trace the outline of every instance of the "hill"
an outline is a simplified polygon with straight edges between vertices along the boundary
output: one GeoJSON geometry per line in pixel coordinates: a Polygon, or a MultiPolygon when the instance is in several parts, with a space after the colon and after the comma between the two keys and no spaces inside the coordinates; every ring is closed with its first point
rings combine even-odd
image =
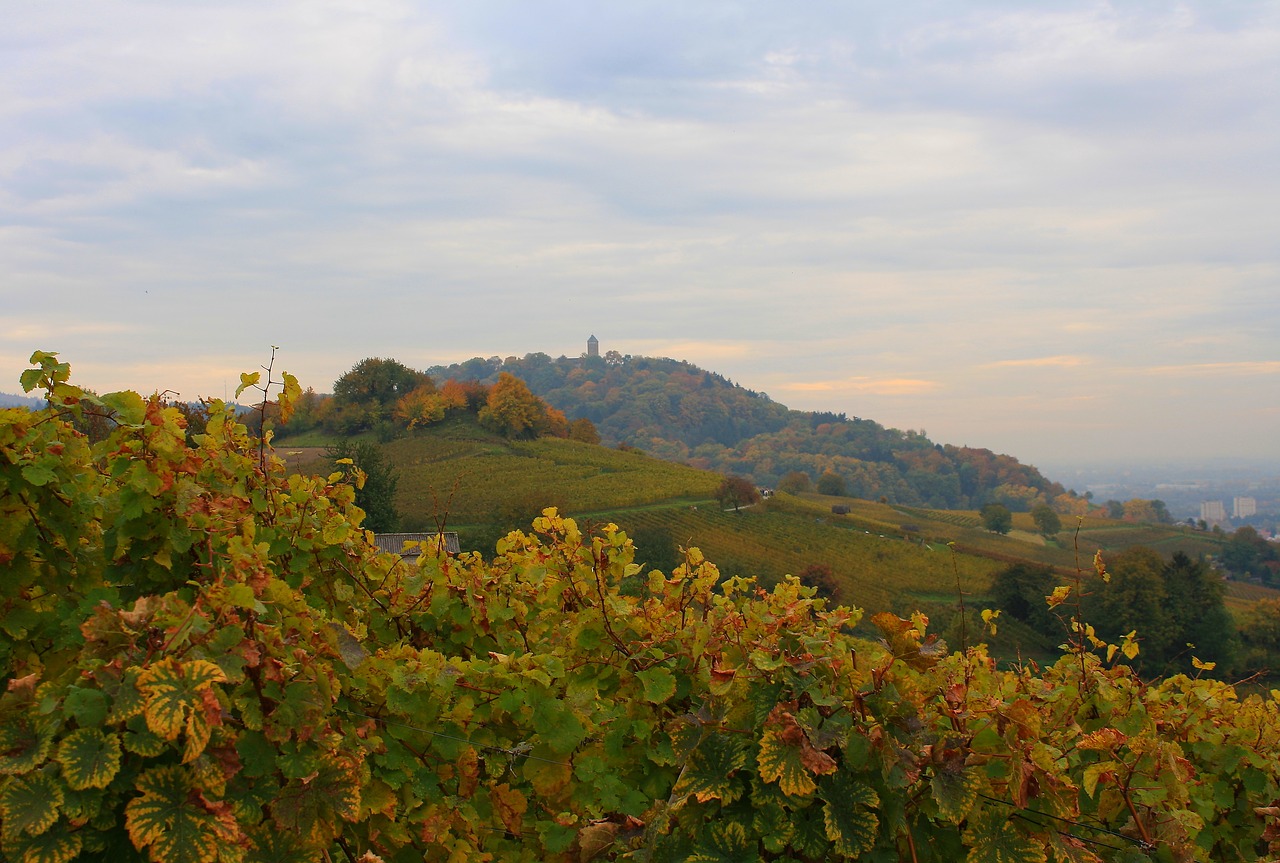
{"type": "Polygon", "coordinates": [[[836,413],[795,411],[720,375],[679,360],[609,354],[604,357],[552,358],[542,352],[523,357],[480,359],[428,369],[431,378],[493,383],[503,372],[519,377],[538,396],[571,419],[585,418],[594,423],[605,443],[637,447],[658,457],[724,473],[742,474],[762,486],[775,486],[789,474],[802,474],[814,483],[829,473],[842,492],[852,496],[934,508],[967,508],[993,501],[1024,511],[1035,499],[1052,500],[1065,493],[1064,487],[1045,478],[1036,468],[984,449],[935,444],[922,431],[889,429],[871,420],[836,413]]]}

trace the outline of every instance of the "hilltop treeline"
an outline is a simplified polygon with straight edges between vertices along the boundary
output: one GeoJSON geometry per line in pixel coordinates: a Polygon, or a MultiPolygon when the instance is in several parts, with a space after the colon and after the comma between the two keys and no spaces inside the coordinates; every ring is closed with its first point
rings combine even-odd
{"type": "Polygon", "coordinates": [[[701,468],[747,476],[760,485],[775,485],[789,474],[800,473],[817,483],[825,474],[839,480],[833,487],[850,496],[941,508],[973,508],[988,502],[1002,503],[1015,511],[1026,511],[1040,501],[1071,512],[1084,502],[1015,458],[985,449],[934,444],[924,433],[887,428],[871,420],[834,413],[791,410],[760,393],[742,387],[722,376],[674,359],[624,356],[612,351],[603,357],[553,358],[542,352],[519,357],[479,359],[427,370],[433,378],[488,383],[507,373],[525,381],[530,391],[569,417],[590,419],[607,444],[634,446],[666,459],[685,462],[701,468]]]}
{"type": "Polygon", "coordinates": [[[350,436],[372,431],[385,441],[441,421],[450,415],[471,414],[485,427],[511,438],[569,437],[593,443],[600,441],[593,425],[585,419],[571,423],[563,413],[531,393],[524,382],[510,373],[500,372],[492,382],[447,378],[439,387],[431,375],[410,368],[393,359],[369,358],[362,360],[335,382],[333,395],[320,395],[309,389],[298,398],[296,411],[282,426],[286,434],[298,434],[317,429],[337,435],[350,436]]]}

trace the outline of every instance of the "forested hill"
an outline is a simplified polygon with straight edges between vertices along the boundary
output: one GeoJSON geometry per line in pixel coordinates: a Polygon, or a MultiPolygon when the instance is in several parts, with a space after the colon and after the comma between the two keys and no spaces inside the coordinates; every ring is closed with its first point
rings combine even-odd
{"type": "Polygon", "coordinates": [[[759,485],[775,485],[791,475],[789,482],[825,483],[828,490],[858,497],[941,508],[971,508],[993,500],[1024,511],[1036,500],[1054,501],[1065,489],[1012,457],[981,449],[936,444],[920,433],[886,428],[873,421],[834,413],[796,411],[690,363],[664,358],[622,356],[610,351],[605,357],[553,358],[541,352],[522,357],[479,359],[426,370],[438,382],[450,379],[491,383],[504,371],[524,380],[532,392],[573,419],[590,418],[607,444],[635,446],[656,456],[705,468],[750,476],[759,485]]]}

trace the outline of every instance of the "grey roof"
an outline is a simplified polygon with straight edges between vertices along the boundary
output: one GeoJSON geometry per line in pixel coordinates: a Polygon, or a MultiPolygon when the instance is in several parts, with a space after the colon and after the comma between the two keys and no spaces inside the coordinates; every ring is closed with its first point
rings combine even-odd
{"type": "Polygon", "coordinates": [[[447,553],[456,554],[461,551],[457,532],[445,532],[441,534],[433,532],[400,532],[375,534],[375,541],[380,551],[401,555],[406,558],[415,558],[420,556],[421,550],[415,546],[406,551],[404,547],[406,543],[434,542],[438,537],[442,536],[444,541],[444,548],[447,553]]]}

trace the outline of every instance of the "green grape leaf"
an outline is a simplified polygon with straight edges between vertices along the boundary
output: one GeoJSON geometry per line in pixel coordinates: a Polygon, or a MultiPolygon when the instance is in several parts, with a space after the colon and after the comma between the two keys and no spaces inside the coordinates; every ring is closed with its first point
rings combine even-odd
{"type": "Polygon", "coordinates": [[[858,857],[870,849],[875,843],[879,823],[875,812],[880,802],[877,793],[870,787],[845,774],[838,774],[822,782],[821,795],[824,799],[823,814],[826,833],[838,854],[852,858],[858,857]]]}
{"type": "Polygon", "coordinates": [[[546,744],[558,755],[565,755],[573,752],[586,736],[586,730],[581,721],[567,704],[545,696],[535,702],[533,717],[534,728],[546,744]]]}
{"type": "Polygon", "coordinates": [[[818,817],[812,808],[806,811],[794,812],[792,816],[792,835],[789,843],[791,847],[807,858],[814,860],[822,860],[827,858],[830,847],[830,841],[827,836],[824,819],[818,817]]]}
{"type": "Polygon", "coordinates": [[[746,827],[737,821],[713,822],[705,831],[705,837],[698,844],[693,854],[687,858],[688,863],[757,863],[759,856],[757,843],[751,840],[746,827]]]}
{"type": "Polygon", "coordinates": [[[79,832],[49,830],[37,836],[22,835],[4,841],[3,848],[6,859],[26,863],[68,863],[79,856],[83,848],[82,838],[79,832]]]}
{"type": "Polygon", "coordinates": [[[51,735],[37,730],[24,721],[10,721],[0,725],[0,774],[23,774],[35,769],[47,758],[52,747],[51,735]]]}
{"type": "Polygon", "coordinates": [[[129,802],[126,808],[126,827],[130,838],[139,850],[150,847],[152,859],[158,863],[210,863],[218,858],[219,845],[238,839],[241,834],[226,805],[210,803],[195,785],[190,774],[181,766],[171,765],[150,769],[140,777],[137,784],[140,795],[129,802]]]}
{"type": "Polygon", "coordinates": [[[964,841],[970,848],[965,863],[1045,863],[1047,857],[1043,848],[1018,830],[1010,819],[992,807],[983,811],[977,818],[972,820],[964,835],[964,841]]]}
{"type": "Polygon", "coordinates": [[[340,819],[355,821],[359,815],[361,794],[358,772],[352,765],[331,756],[325,758],[316,772],[305,779],[291,781],[281,789],[271,804],[272,817],[280,828],[296,833],[304,843],[316,845],[331,840],[341,830],[340,819]]]}
{"type": "Polygon", "coordinates": [[[0,816],[3,820],[3,832],[6,837],[15,837],[22,833],[38,835],[49,829],[58,819],[59,809],[63,802],[63,790],[61,785],[45,773],[38,773],[29,776],[10,780],[0,792],[0,816]]]}
{"type": "Polygon", "coordinates": [[[645,700],[651,703],[658,704],[664,703],[674,695],[676,690],[676,679],[668,669],[659,666],[636,673],[642,684],[645,700]]]}
{"type": "Polygon", "coordinates": [[[731,803],[743,793],[742,782],[734,777],[735,772],[744,767],[747,761],[747,749],[744,740],[729,735],[713,734],[702,741],[691,754],[672,793],[676,796],[692,795],[699,803],[719,798],[725,805],[731,803]]]}
{"type": "Polygon", "coordinates": [[[146,404],[142,397],[136,392],[130,391],[108,393],[100,397],[104,406],[116,412],[117,418],[122,424],[137,425],[142,423],[146,417],[146,404]]]}
{"type": "Polygon", "coordinates": [[[125,733],[122,743],[125,750],[146,757],[155,757],[166,749],[166,740],[145,727],[139,729],[131,729],[125,733]]]}
{"type": "Polygon", "coordinates": [[[74,732],[62,741],[57,751],[57,761],[62,765],[63,775],[71,789],[106,788],[118,772],[122,754],[119,738],[114,734],[107,734],[96,728],[83,728],[74,732]]]}
{"type": "Polygon", "coordinates": [[[959,824],[968,814],[975,802],[981,785],[981,778],[976,770],[966,770],[962,759],[958,759],[954,762],[948,762],[939,767],[931,776],[931,793],[942,817],[954,824],[959,824]]]}
{"type": "Polygon", "coordinates": [[[760,837],[766,851],[776,855],[782,853],[793,838],[794,830],[789,813],[780,805],[772,803],[766,806],[753,808],[752,823],[752,831],[760,837]]]}

